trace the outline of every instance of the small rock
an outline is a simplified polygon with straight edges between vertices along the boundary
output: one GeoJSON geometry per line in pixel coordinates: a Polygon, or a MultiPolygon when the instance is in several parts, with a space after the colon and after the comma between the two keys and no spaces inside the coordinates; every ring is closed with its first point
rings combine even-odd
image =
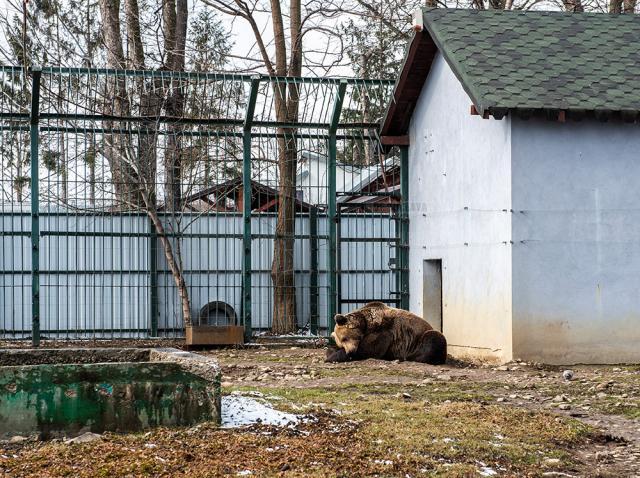
{"type": "Polygon", "coordinates": [[[498,371],[509,371],[509,367],[504,365],[502,366],[496,367],[495,370],[498,371]]]}
{"type": "Polygon", "coordinates": [[[564,380],[568,381],[572,380],[574,376],[574,372],[571,370],[564,370],[562,375],[563,375],[564,380]]]}
{"type": "Polygon", "coordinates": [[[547,458],[544,460],[544,464],[552,466],[560,464],[561,460],[557,458],[547,458]]]}
{"type": "Polygon", "coordinates": [[[451,381],[452,379],[453,378],[449,375],[446,374],[436,375],[436,379],[443,381],[451,381]]]}
{"type": "Polygon", "coordinates": [[[28,440],[28,438],[23,436],[18,435],[12,436],[9,441],[9,443],[20,443],[24,442],[28,440]]]}
{"type": "Polygon", "coordinates": [[[66,441],[65,443],[69,444],[76,443],[87,443],[102,439],[102,435],[90,432],[86,432],[86,433],[72,439],[66,441]]]}
{"type": "Polygon", "coordinates": [[[498,397],[497,400],[497,402],[501,403],[506,401],[505,397],[498,397]]]}
{"type": "Polygon", "coordinates": [[[289,464],[284,464],[280,467],[280,471],[282,472],[287,471],[291,468],[289,464]]]}
{"type": "Polygon", "coordinates": [[[607,394],[603,392],[599,392],[596,396],[598,397],[596,398],[606,398],[607,396],[607,394]]]}
{"type": "Polygon", "coordinates": [[[618,372],[621,371],[621,368],[617,367],[615,367],[611,370],[614,372],[618,372]]]}
{"type": "Polygon", "coordinates": [[[224,387],[230,387],[234,384],[231,383],[233,382],[225,381],[221,383],[221,386],[224,387]]]}
{"type": "Polygon", "coordinates": [[[600,452],[596,452],[595,457],[596,461],[601,462],[608,462],[612,461],[613,456],[611,452],[605,451],[598,451],[600,452]]]}
{"type": "Polygon", "coordinates": [[[571,409],[571,405],[567,404],[561,404],[557,407],[561,410],[569,410],[571,409]]]}
{"type": "Polygon", "coordinates": [[[411,394],[407,393],[408,392],[403,392],[402,394],[402,398],[406,399],[410,399],[412,398],[411,394]]]}

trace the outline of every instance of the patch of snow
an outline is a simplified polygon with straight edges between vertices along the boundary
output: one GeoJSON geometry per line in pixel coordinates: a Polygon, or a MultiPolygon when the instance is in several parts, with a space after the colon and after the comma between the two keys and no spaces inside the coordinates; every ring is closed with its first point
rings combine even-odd
{"type": "Polygon", "coordinates": [[[393,461],[389,460],[379,460],[377,459],[373,461],[375,462],[373,463],[378,464],[389,465],[387,466],[393,465],[393,461]]]}
{"type": "Polygon", "coordinates": [[[234,428],[258,424],[281,426],[295,425],[302,420],[301,416],[276,410],[267,403],[249,397],[237,395],[227,395],[222,397],[221,424],[221,428],[234,428]]]}
{"type": "Polygon", "coordinates": [[[486,477],[498,475],[498,472],[484,463],[482,462],[477,462],[480,467],[479,472],[480,476],[486,477]]]}
{"type": "Polygon", "coordinates": [[[246,476],[254,474],[249,470],[244,470],[237,473],[238,476],[246,476]]]}

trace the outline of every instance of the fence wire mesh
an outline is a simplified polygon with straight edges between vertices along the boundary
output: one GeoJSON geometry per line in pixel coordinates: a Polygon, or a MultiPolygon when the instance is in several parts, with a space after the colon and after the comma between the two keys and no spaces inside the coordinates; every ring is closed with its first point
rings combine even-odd
{"type": "Polygon", "coordinates": [[[13,66],[0,69],[1,248],[0,337],[7,339],[80,338],[183,337],[185,325],[245,325],[247,335],[261,333],[327,333],[334,314],[377,299],[398,306],[406,302],[406,212],[402,206],[402,155],[398,150],[383,151],[376,136],[377,124],[390,97],[393,84],[384,80],[288,78],[220,74],[56,68],[28,71],[13,66]]]}

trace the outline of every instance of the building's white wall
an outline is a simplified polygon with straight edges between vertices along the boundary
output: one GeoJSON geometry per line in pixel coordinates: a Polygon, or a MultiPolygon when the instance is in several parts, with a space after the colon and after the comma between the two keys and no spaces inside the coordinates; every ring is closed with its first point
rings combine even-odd
{"type": "Polygon", "coordinates": [[[423,264],[424,259],[443,259],[443,330],[453,355],[483,357],[499,360],[511,360],[511,214],[507,212],[511,209],[510,119],[486,120],[470,114],[471,102],[442,56],[437,55],[414,112],[410,129],[409,187],[410,207],[410,309],[422,316],[423,264]]]}
{"type": "Polygon", "coordinates": [[[640,187],[640,127],[636,124],[605,123],[590,121],[560,123],[547,121],[512,119],[513,269],[514,356],[554,363],[594,362],[640,362],[640,187]]]}

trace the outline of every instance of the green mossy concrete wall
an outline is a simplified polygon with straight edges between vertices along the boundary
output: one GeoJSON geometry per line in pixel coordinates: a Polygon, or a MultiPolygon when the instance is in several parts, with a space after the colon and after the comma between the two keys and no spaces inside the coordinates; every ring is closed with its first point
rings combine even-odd
{"type": "Polygon", "coordinates": [[[38,433],[43,438],[64,435],[73,435],[87,431],[99,433],[106,431],[131,432],[157,426],[189,425],[201,421],[219,421],[219,381],[212,382],[186,371],[178,363],[164,362],[139,362],[135,363],[64,364],[51,364],[28,366],[12,366],[0,368],[0,437],[38,433]]]}

